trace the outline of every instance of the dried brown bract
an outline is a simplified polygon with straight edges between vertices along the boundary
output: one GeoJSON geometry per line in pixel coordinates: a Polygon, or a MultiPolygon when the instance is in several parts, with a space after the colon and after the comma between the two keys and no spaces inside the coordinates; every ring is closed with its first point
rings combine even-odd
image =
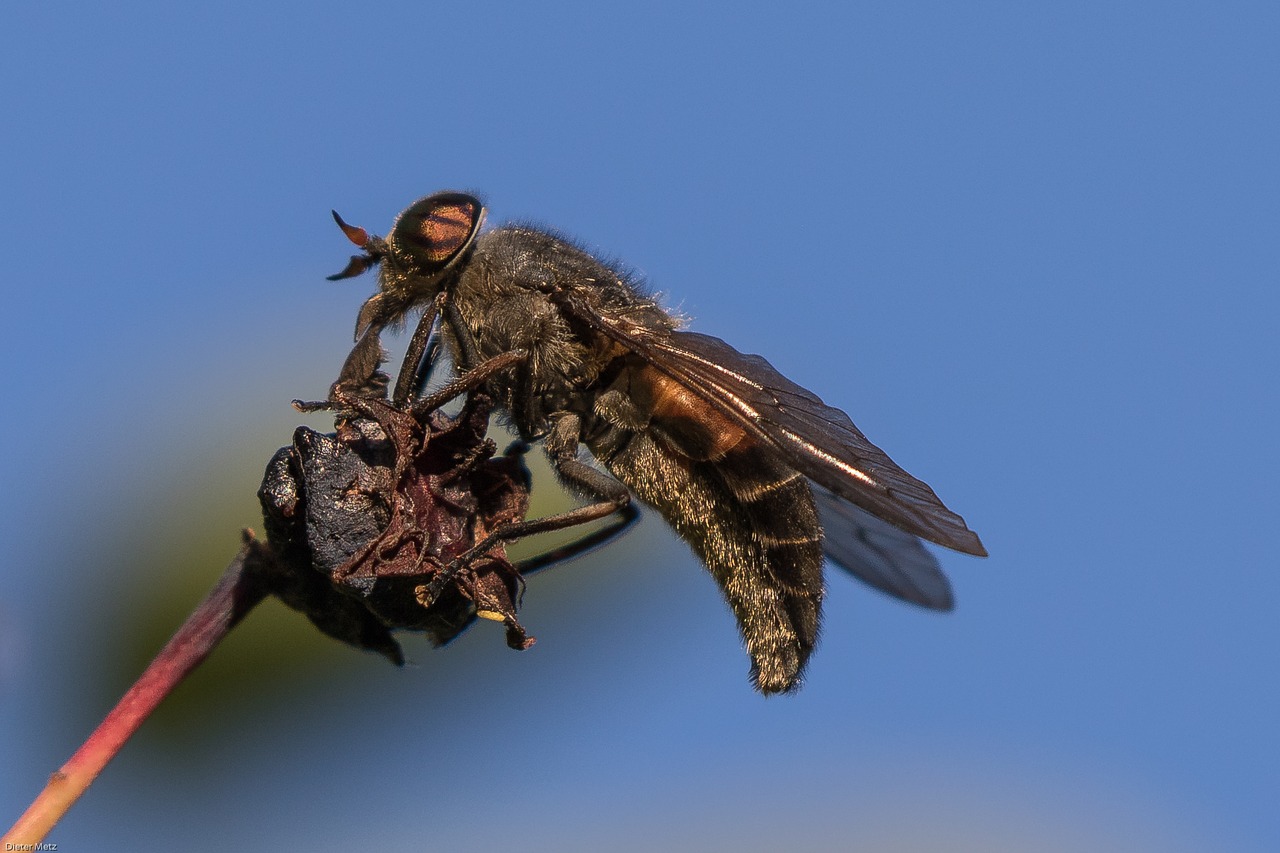
{"type": "Polygon", "coordinates": [[[259,493],[269,539],[277,558],[268,580],[274,594],[306,615],[324,632],[358,647],[376,650],[399,664],[404,659],[392,629],[421,630],[438,646],[451,641],[479,616],[504,623],[510,647],[524,650],[534,642],[517,620],[516,611],[523,583],[519,570],[508,560],[500,534],[503,527],[523,520],[528,507],[529,475],[519,454],[495,455],[496,445],[485,437],[492,405],[487,396],[469,393],[458,415],[450,417],[438,406],[466,391],[467,381],[414,405],[393,405],[384,398],[362,395],[350,389],[386,389],[386,379],[373,371],[378,360],[368,358],[377,340],[361,342],[326,404],[300,404],[301,409],[338,409],[336,433],[326,435],[300,426],[291,446],[280,449],[270,462],[259,493]],[[362,371],[350,366],[364,358],[362,371]]]}
{"type": "Polygon", "coordinates": [[[380,400],[351,400],[368,420],[378,425],[395,449],[394,484],[389,493],[357,486],[352,501],[387,501],[388,520],[381,533],[329,575],[334,584],[361,597],[380,620],[395,627],[425,630],[438,645],[452,639],[477,615],[505,623],[509,646],[522,650],[533,643],[515,616],[522,580],[499,541],[480,554],[469,557],[468,552],[505,525],[523,521],[528,507],[528,472],[517,455],[494,457],[495,445],[485,438],[491,407],[488,397],[472,395],[456,419],[434,410],[423,421],[380,400]],[[447,580],[441,576],[445,569],[456,564],[458,569],[447,580]],[[432,581],[445,581],[438,595],[432,588],[432,581]]]}

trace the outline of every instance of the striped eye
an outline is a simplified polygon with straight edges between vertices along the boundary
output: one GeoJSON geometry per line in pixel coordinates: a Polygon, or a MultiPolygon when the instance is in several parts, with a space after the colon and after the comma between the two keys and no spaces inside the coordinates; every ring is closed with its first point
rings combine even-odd
{"type": "Polygon", "coordinates": [[[445,192],[429,196],[414,203],[396,219],[389,240],[396,248],[418,262],[425,271],[433,271],[446,265],[470,245],[483,219],[483,207],[477,198],[461,193],[445,192]]]}

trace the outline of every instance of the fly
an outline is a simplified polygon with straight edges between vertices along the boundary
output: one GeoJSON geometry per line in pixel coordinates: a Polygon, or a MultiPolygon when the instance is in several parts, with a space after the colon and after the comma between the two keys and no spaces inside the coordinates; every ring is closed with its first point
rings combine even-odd
{"type": "MultiPolygon", "coordinates": [[[[473,370],[496,359],[511,359],[511,366],[495,371],[484,384],[525,442],[540,441],[561,480],[592,503],[548,518],[522,522],[494,535],[508,538],[605,517],[628,506],[633,494],[658,511],[687,542],[710,571],[735,614],[752,663],[751,678],[765,694],[795,690],[817,639],[824,587],[822,565],[824,554],[879,590],[926,607],[946,611],[953,606],[950,584],[920,540],[983,557],[987,550],[961,517],[947,508],[928,485],[906,472],[860,432],[847,415],[783,376],[761,356],[742,353],[718,338],[686,330],[626,273],[599,260],[560,235],[525,225],[506,225],[481,232],[486,208],[468,193],[443,192],[420,199],[399,215],[386,239],[334,219],[362,252],[332,279],[347,278],[378,265],[378,291],[362,306],[357,323],[357,350],[415,310],[439,322],[441,338],[458,370],[473,370]],[[584,444],[608,474],[578,458],[584,444]]],[[[427,350],[426,321],[409,346],[415,358],[427,350]]]]}

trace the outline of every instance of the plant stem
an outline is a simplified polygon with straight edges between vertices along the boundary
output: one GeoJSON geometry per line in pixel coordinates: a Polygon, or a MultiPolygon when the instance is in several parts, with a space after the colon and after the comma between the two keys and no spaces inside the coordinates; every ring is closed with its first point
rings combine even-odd
{"type": "Polygon", "coordinates": [[[0,850],[19,849],[11,845],[37,845],[166,696],[211,653],[217,645],[268,593],[261,571],[262,562],[270,559],[268,550],[246,530],[244,546],[230,564],[216,586],[190,616],[77,752],[49,779],[48,784],[3,838],[0,850]]]}

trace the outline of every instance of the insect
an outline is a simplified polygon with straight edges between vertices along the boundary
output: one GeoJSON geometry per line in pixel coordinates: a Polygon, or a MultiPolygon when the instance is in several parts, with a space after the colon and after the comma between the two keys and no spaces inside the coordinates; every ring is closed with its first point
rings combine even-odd
{"type": "MultiPolygon", "coordinates": [[[[822,566],[824,552],[866,582],[897,597],[938,610],[953,606],[949,584],[919,538],[978,557],[987,555],[978,537],[926,485],[903,470],[858,430],[848,416],[784,377],[761,356],[744,354],[715,337],[687,331],[629,276],[554,233],[521,224],[481,231],[486,209],[476,197],[455,191],[423,197],[401,213],[384,239],[333,216],[348,238],[362,250],[334,280],[379,267],[378,291],[362,306],[357,323],[358,342],[420,309],[426,322],[440,316],[439,331],[454,364],[462,371],[517,352],[520,362],[493,374],[484,385],[525,442],[540,440],[561,480],[593,502],[567,513],[514,525],[500,535],[519,535],[609,515],[630,503],[632,493],[654,508],[687,541],[716,579],[738,622],[752,665],[751,680],[765,694],[794,690],[816,642],[824,588],[822,566]],[[608,474],[579,459],[583,444],[608,474]]],[[[409,350],[416,356],[428,349],[425,336],[415,334],[409,350]]]]}

